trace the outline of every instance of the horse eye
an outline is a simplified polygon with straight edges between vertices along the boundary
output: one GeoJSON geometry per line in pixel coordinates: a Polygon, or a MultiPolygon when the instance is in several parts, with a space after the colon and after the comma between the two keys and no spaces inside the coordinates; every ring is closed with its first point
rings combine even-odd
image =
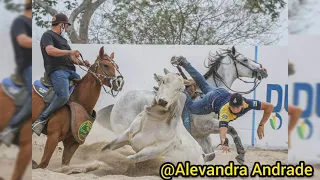
{"type": "Polygon", "coordinates": [[[248,59],[244,59],[244,62],[248,62],[248,59]]]}

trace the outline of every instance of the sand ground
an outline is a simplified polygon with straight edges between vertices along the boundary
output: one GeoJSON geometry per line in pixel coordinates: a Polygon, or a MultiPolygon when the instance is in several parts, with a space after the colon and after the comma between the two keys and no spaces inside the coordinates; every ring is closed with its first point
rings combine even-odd
{"type": "MultiPolygon", "coordinates": [[[[9,148],[3,145],[1,145],[0,148],[0,180],[2,178],[6,180],[7,180],[11,179],[12,173],[13,173],[17,154],[19,149],[17,147],[13,146],[9,148]]],[[[23,180],[31,180],[32,178],[32,174],[31,163],[30,163],[25,173],[23,180]]]]}
{"type": "MultiPolygon", "coordinates": [[[[54,153],[47,169],[37,169],[32,171],[32,176],[33,180],[44,180],[42,179],[51,180],[59,179],[70,180],[86,180],[90,179],[113,180],[118,179],[123,180],[147,179],[145,180],[161,179],[160,177],[153,175],[154,172],[159,170],[154,168],[158,165],[154,162],[149,161],[142,164],[135,164],[125,158],[127,156],[134,153],[131,148],[127,146],[111,152],[100,153],[101,148],[108,143],[110,139],[114,138],[114,135],[107,136],[110,138],[103,139],[106,137],[106,130],[100,129],[88,137],[87,142],[78,149],[72,160],[69,168],[61,168],[60,164],[61,164],[63,145],[60,143],[57,147],[54,153]],[[100,169],[90,172],[84,173],[83,172],[89,169],[96,169],[100,169]],[[66,175],[70,172],[77,173],[66,175]],[[62,170],[65,173],[61,173],[62,170]]],[[[246,158],[246,164],[250,170],[253,166],[254,162],[259,162],[262,164],[269,164],[273,165],[276,161],[280,161],[283,163],[287,163],[287,151],[279,150],[247,149],[246,158]]],[[[46,138],[44,135],[39,137],[33,136],[33,160],[39,162],[41,158],[46,138]]],[[[220,151],[216,152],[216,158],[211,162],[206,163],[208,164],[228,164],[230,160],[234,162],[234,158],[237,154],[234,148],[231,153],[223,154],[220,151]]],[[[320,167],[317,167],[317,171],[313,179],[320,179],[320,167]]],[[[230,179],[228,178],[214,178],[217,179],[230,179]]],[[[204,179],[199,177],[194,179],[204,179]]],[[[269,178],[259,178],[262,179],[271,179],[269,178]]],[[[243,178],[234,178],[238,180],[243,178]]],[[[285,179],[283,178],[275,178],[278,179],[285,179]]]]}

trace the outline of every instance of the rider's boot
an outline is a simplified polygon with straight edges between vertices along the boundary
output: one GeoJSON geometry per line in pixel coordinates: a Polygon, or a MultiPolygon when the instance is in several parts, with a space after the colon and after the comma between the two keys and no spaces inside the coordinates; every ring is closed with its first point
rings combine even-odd
{"type": "Polygon", "coordinates": [[[17,130],[17,128],[14,128],[8,127],[4,129],[3,132],[0,133],[0,142],[4,143],[6,146],[10,147],[15,137],[17,130]]]}

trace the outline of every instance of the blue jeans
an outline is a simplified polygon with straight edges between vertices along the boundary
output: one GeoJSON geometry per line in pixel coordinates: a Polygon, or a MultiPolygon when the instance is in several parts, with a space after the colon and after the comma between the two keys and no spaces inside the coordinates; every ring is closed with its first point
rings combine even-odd
{"type": "Polygon", "coordinates": [[[50,119],[49,118],[49,117],[64,105],[66,104],[69,99],[70,95],[69,90],[69,80],[80,79],[80,77],[75,71],[69,70],[57,70],[53,72],[49,75],[50,79],[56,94],[53,99],[49,106],[42,112],[39,118],[41,121],[50,119]]]}
{"type": "Polygon", "coordinates": [[[26,120],[31,117],[32,113],[32,66],[29,66],[29,67],[23,70],[22,74],[24,82],[26,86],[27,92],[28,92],[23,104],[23,105],[17,114],[16,113],[10,122],[9,127],[13,129],[18,127],[25,123],[26,120]]]}
{"type": "Polygon", "coordinates": [[[190,75],[195,81],[196,83],[199,87],[201,91],[205,94],[201,100],[193,101],[192,100],[188,94],[186,99],[185,106],[183,111],[183,115],[184,123],[187,129],[190,133],[190,114],[194,114],[201,115],[209,114],[218,110],[214,109],[213,104],[214,99],[220,95],[228,92],[225,88],[220,88],[208,85],[208,84],[203,76],[189,63],[185,63],[181,65],[190,75]]]}

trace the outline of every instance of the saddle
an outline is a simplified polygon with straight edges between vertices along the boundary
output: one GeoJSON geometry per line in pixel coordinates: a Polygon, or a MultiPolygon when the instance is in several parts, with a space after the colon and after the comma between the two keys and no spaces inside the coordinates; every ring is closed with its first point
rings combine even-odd
{"type": "Polygon", "coordinates": [[[6,95],[11,98],[14,102],[14,104],[18,107],[22,106],[24,102],[24,100],[27,94],[28,93],[23,79],[20,73],[16,69],[14,73],[9,77],[3,79],[1,83],[1,87],[6,95]]]}
{"type": "MultiPolygon", "coordinates": [[[[45,72],[43,77],[40,78],[41,83],[45,86],[49,88],[52,87],[53,87],[53,85],[50,80],[47,73],[45,72]]],[[[69,87],[71,87],[75,85],[77,83],[74,83],[78,80],[73,80],[69,81],[69,87]]]]}
{"type": "MultiPolygon", "coordinates": [[[[69,101],[66,105],[70,108],[71,114],[71,128],[72,134],[77,142],[82,145],[85,141],[85,140],[91,129],[96,117],[96,112],[93,110],[91,113],[91,115],[85,110],[83,106],[77,103],[69,101]]],[[[33,87],[35,91],[39,96],[43,98],[43,100],[46,104],[47,105],[51,103],[55,95],[55,92],[52,84],[47,74],[45,73],[44,72],[44,76],[39,79],[41,80],[37,80],[33,83],[33,87]]],[[[69,92],[71,95],[73,91],[75,86],[79,81],[80,80],[72,80],[74,81],[69,81],[69,92]]],[[[47,124],[46,124],[42,132],[43,134],[47,135],[47,124]]]]}

